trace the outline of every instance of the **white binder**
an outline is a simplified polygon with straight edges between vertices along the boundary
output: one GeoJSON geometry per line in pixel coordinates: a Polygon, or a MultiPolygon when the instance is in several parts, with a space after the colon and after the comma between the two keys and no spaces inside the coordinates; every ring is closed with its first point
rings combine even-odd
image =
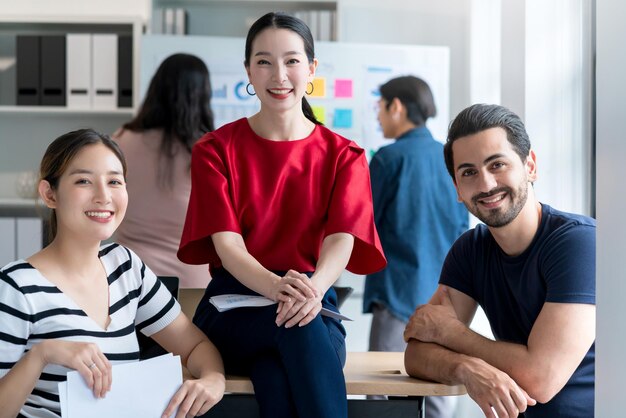
{"type": "Polygon", "coordinates": [[[93,93],[92,108],[97,109],[117,109],[117,78],[118,56],[118,38],[116,34],[92,34],[92,89],[93,93]]]}
{"type": "Polygon", "coordinates": [[[91,52],[91,34],[66,34],[66,60],[67,78],[66,82],[67,90],[67,108],[80,108],[82,109],[91,107],[93,89],[92,91],[91,74],[92,59],[91,52]]]}

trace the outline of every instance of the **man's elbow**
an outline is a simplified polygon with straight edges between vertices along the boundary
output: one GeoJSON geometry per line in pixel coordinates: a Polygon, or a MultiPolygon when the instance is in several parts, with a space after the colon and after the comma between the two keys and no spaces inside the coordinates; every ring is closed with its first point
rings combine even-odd
{"type": "Polygon", "coordinates": [[[524,381],[521,385],[527,392],[531,398],[535,399],[539,403],[543,404],[548,402],[561,391],[567,381],[567,378],[563,378],[557,370],[553,367],[546,367],[541,370],[531,371],[525,376],[524,381]]]}
{"type": "Polygon", "coordinates": [[[408,344],[406,350],[405,349],[404,362],[405,368],[408,375],[417,378],[425,378],[419,367],[420,362],[418,361],[420,357],[418,348],[419,342],[412,340],[408,344]]]}

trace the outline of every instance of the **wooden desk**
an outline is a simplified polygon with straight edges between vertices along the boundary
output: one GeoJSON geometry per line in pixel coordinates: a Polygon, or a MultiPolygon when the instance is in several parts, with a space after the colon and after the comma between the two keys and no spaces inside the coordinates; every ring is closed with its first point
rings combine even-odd
{"type": "MultiPolygon", "coordinates": [[[[451,396],[462,395],[466,393],[464,386],[460,385],[451,386],[412,378],[407,375],[404,366],[404,352],[348,352],[344,372],[348,395],[390,395],[390,400],[349,399],[349,416],[362,418],[366,417],[395,416],[402,417],[413,416],[418,417],[423,416],[423,396],[451,396]]],[[[258,417],[258,407],[253,396],[254,391],[250,378],[238,376],[227,376],[226,385],[227,396],[203,417],[258,417]]]]}

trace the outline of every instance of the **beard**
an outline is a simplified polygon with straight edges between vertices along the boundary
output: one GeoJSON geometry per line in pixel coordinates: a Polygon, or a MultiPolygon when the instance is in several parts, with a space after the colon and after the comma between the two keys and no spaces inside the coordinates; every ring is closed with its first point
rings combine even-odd
{"type": "Polygon", "coordinates": [[[528,196],[528,182],[524,181],[515,191],[509,187],[502,187],[494,189],[487,193],[480,193],[472,197],[471,204],[465,203],[466,208],[483,223],[490,227],[497,228],[506,226],[516,218],[523,208],[526,203],[528,196]],[[506,197],[510,197],[512,203],[507,207],[500,207],[493,209],[485,209],[481,210],[479,206],[478,200],[483,199],[502,192],[506,193],[506,197]]]}

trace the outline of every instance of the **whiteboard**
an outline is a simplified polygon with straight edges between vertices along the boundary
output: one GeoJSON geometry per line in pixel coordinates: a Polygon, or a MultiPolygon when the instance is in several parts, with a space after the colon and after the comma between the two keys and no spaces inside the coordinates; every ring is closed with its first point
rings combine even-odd
{"type": "MultiPolygon", "coordinates": [[[[369,156],[382,145],[386,143],[377,120],[376,104],[379,98],[379,86],[391,78],[403,75],[412,75],[422,78],[431,86],[437,108],[437,116],[428,121],[428,127],[436,138],[442,141],[446,138],[449,119],[449,47],[327,42],[315,43],[316,54],[319,64],[317,68],[313,94],[307,97],[317,117],[330,129],[356,142],[367,150],[369,156]]],[[[176,53],[188,53],[200,57],[209,67],[213,92],[212,106],[217,127],[240,118],[253,115],[261,107],[258,98],[247,94],[245,89],[248,79],[243,65],[245,39],[234,37],[151,35],[144,35],[142,39],[140,73],[140,97],[143,98],[150,80],[161,62],[170,55],[176,53]]]]}

